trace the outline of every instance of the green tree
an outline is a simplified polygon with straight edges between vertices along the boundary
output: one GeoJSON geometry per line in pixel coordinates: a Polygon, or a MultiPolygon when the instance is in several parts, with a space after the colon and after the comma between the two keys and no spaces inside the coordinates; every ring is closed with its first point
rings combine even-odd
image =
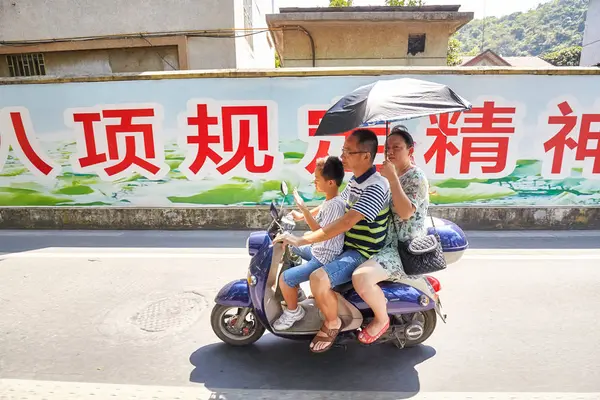
{"type": "Polygon", "coordinates": [[[385,5],[388,6],[409,6],[407,7],[423,6],[424,4],[424,0],[385,0],[385,5]]]}
{"type": "Polygon", "coordinates": [[[278,52],[276,50],[275,55],[275,68],[281,68],[281,62],[280,57],[278,52]]]}
{"type": "MultiPolygon", "coordinates": [[[[474,47],[469,51],[465,53],[463,55],[470,56],[474,57],[481,53],[481,50],[478,46],[474,47]]],[[[461,45],[462,47],[462,44],[461,45]]]]}
{"type": "Polygon", "coordinates": [[[462,45],[458,39],[454,35],[450,38],[448,47],[447,58],[447,66],[459,66],[462,62],[462,58],[460,53],[462,45]]]}
{"type": "Polygon", "coordinates": [[[353,0],[330,0],[329,3],[329,7],[351,7],[353,4],[353,0]]]}
{"type": "Polygon", "coordinates": [[[574,46],[565,48],[545,54],[541,58],[555,66],[579,66],[582,48],[581,46],[574,46]]]}
{"type": "Polygon", "coordinates": [[[484,21],[480,19],[474,20],[459,30],[457,37],[462,44],[463,55],[476,47],[481,50],[490,49],[503,56],[539,56],[557,51],[565,48],[582,45],[582,43],[586,12],[588,8],[589,0],[555,0],[543,2],[536,8],[524,13],[518,12],[500,17],[486,17],[484,21]]]}

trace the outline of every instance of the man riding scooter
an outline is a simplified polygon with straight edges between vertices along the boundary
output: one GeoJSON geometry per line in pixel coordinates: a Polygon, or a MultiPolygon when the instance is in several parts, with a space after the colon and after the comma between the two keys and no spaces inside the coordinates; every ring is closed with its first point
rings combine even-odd
{"type": "MultiPolygon", "coordinates": [[[[336,102],[322,117],[314,136],[338,135],[357,129],[345,141],[342,157],[345,167],[355,174],[342,194],[347,212],[340,219],[301,238],[291,235],[296,223],[283,215],[283,203],[279,211],[273,201],[269,210],[272,221],[266,231],[254,232],[248,237],[247,248],[251,258],[246,279],[229,282],[217,294],[211,317],[212,330],[223,342],[236,346],[245,346],[256,342],[267,329],[276,336],[291,339],[312,339],[311,348],[312,352],[322,352],[332,348],[335,338],[356,340],[355,331],[361,329],[358,339],[364,343],[392,343],[399,348],[411,347],[423,343],[434,332],[438,315],[445,322],[438,293],[441,289],[439,280],[429,275],[459,261],[468,247],[468,240],[460,227],[450,221],[431,217],[431,228],[421,223],[428,201],[421,196],[415,196],[425,184],[417,169],[408,167],[405,155],[411,156],[411,138],[402,136],[385,140],[395,157],[385,172],[387,179],[378,173],[373,165],[378,146],[377,138],[373,132],[360,127],[386,125],[386,137],[390,123],[440,114],[470,110],[472,105],[446,85],[410,78],[380,80],[359,87],[336,102]],[[298,262],[291,259],[289,248],[278,241],[296,246],[322,242],[341,234],[345,237],[342,255],[312,273],[309,278],[314,298],[301,300],[307,315],[292,327],[283,331],[273,328],[273,324],[282,313],[281,296],[276,293],[277,282],[283,269],[298,262]],[[403,222],[392,239],[388,232],[388,223],[391,217],[390,181],[395,185],[392,191],[406,196],[393,196],[393,210],[403,222]],[[394,260],[387,256],[395,247],[402,250],[405,276],[398,274],[394,260]],[[367,259],[377,262],[378,266],[366,264],[367,259]],[[426,236],[413,238],[415,231],[426,236]],[[389,320],[389,327],[382,336],[383,329],[389,320]],[[353,280],[353,285],[342,285],[353,280]],[[388,303],[384,312],[382,303],[388,303]]],[[[289,193],[285,181],[280,186],[284,197],[289,193]]]]}
{"type": "Polygon", "coordinates": [[[311,290],[317,305],[325,317],[320,330],[310,344],[311,352],[321,353],[330,349],[340,331],[344,328],[342,320],[338,316],[338,304],[336,295],[332,288],[350,282],[355,269],[381,250],[385,244],[389,217],[389,202],[390,194],[388,181],[377,172],[374,163],[378,147],[378,139],[373,131],[366,129],[358,129],[346,138],[342,152],[342,161],[345,167],[353,172],[353,176],[340,196],[346,203],[346,215],[329,225],[301,237],[285,234],[274,239],[296,247],[325,241],[343,233],[345,234],[344,251],[332,261],[312,273],[309,278],[311,290]]]}

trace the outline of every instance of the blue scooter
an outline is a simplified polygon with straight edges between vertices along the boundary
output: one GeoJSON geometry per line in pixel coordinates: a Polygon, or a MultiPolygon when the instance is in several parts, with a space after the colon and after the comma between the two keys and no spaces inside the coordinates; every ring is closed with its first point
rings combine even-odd
{"type": "MultiPolygon", "coordinates": [[[[283,298],[278,290],[278,279],[285,268],[297,265],[302,261],[291,254],[287,246],[272,241],[280,233],[293,231],[296,222],[284,215],[283,202],[279,210],[271,202],[270,213],[273,219],[267,231],[252,232],[247,241],[247,249],[251,257],[247,278],[228,283],[217,294],[211,316],[211,325],[214,332],[223,342],[233,346],[244,346],[254,344],[267,330],[276,336],[291,339],[313,339],[323,323],[323,317],[312,298],[307,298],[301,290],[299,296],[300,303],[306,311],[306,316],[286,331],[276,331],[271,324],[283,313],[283,298]]],[[[384,282],[379,283],[388,301],[388,312],[391,318],[390,329],[375,343],[392,343],[399,348],[416,346],[429,338],[434,331],[438,315],[445,323],[446,317],[443,313],[438,293],[441,289],[440,282],[432,276],[413,276],[401,282],[384,282]]],[[[356,334],[358,329],[367,325],[373,317],[372,311],[352,287],[351,283],[334,288],[338,298],[339,314],[345,327],[336,340],[336,346],[351,340],[357,341],[356,334]]],[[[447,265],[457,262],[468,247],[468,241],[463,231],[454,223],[441,219],[435,219],[435,226],[440,237],[447,265]]],[[[285,181],[280,188],[284,196],[289,193],[285,181]]]]}

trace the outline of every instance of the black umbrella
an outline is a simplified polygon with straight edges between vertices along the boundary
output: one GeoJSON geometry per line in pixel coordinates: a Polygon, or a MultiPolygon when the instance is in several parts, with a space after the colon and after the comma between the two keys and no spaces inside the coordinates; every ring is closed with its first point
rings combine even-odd
{"type": "Polygon", "coordinates": [[[390,122],[402,121],[431,115],[470,110],[472,105],[445,85],[437,83],[409,78],[390,80],[380,80],[374,83],[360,87],[341,99],[329,109],[322,119],[314,136],[322,136],[340,134],[356,128],[381,124],[385,123],[387,128],[390,122]]]}

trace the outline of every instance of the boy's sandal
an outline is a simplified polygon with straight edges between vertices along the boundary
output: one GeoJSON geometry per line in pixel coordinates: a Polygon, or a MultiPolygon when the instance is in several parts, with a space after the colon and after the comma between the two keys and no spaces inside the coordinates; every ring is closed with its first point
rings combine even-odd
{"type": "Polygon", "coordinates": [[[368,345],[373,343],[379,339],[388,329],[390,325],[390,322],[388,321],[381,331],[374,336],[372,336],[368,333],[367,328],[367,327],[360,332],[358,336],[358,340],[362,343],[368,345]]]}

